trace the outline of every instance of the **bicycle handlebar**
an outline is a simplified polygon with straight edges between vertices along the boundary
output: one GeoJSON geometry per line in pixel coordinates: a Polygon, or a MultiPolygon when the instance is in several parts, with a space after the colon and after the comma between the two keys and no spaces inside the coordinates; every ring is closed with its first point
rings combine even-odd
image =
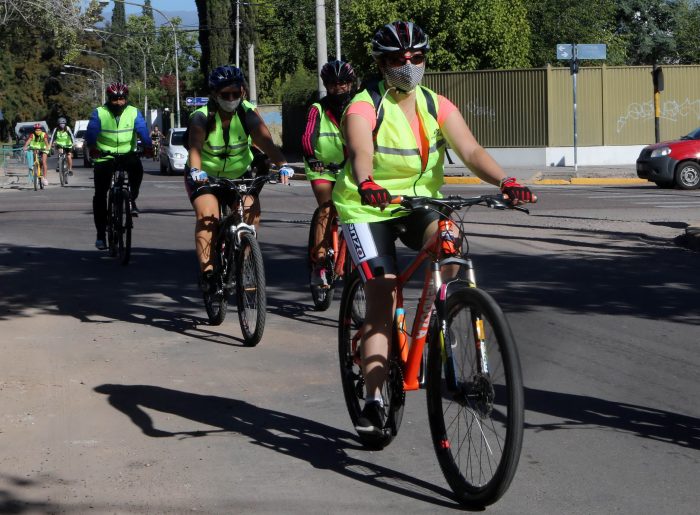
{"type": "Polygon", "coordinates": [[[392,214],[401,211],[411,211],[432,206],[439,208],[448,208],[451,210],[456,210],[477,205],[482,205],[489,208],[496,209],[514,209],[529,214],[529,209],[513,204],[508,198],[501,194],[495,195],[483,195],[475,197],[464,197],[457,195],[452,195],[442,198],[403,196],[398,196],[392,197],[390,204],[398,204],[401,206],[393,210],[392,214]]]}

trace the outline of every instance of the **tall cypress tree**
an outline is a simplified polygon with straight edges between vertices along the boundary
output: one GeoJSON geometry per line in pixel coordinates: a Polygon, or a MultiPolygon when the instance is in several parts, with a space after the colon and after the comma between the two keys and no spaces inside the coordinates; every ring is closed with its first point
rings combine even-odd
{"type": "Polygon", "coordinates": [[[143,16],[149,17],[152,21],[154,21],[154,17],[153,10],[151,4],[151,0],[145,0],[144,3],[142,11],[143,16]]]}
{"type": "Polygon", "coordinates": [[[225,64],[229,64],[232,60],[232,54],[235,54],[235,18],[235,0],[196,0],[199,19],[199,40],[201,48],[201,69],[205,78],[213,68],[225,64]]]}

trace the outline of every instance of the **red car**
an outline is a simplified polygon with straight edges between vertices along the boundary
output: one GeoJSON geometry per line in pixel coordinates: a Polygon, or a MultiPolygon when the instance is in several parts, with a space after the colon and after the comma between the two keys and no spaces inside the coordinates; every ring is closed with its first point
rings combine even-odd
{"type": "Polygon", "coordinates": [[[677,187],[681,189],[697,189],[700,185],[700,127],[677,140],[658,143],[645,147],[641,152],[636,162],[637,173],[638,177],[655,183],[661,188],[677,187]]]}

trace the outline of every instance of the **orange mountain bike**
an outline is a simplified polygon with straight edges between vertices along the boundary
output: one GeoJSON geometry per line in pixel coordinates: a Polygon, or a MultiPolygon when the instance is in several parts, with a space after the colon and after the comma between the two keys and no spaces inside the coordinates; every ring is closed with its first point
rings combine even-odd
{"type": "MultiPolygon", "coordinates": [[[[325,259],[319,265],[323,267],[326,280],[325,284],[314,284],[313,280],[314,270],[316,263],[314,257],[318,247],[316,243],[316,230],[321,214],[321,207],[317,207],[312,216],[308,238],[307,264],[310,278],[309,286],[316,311],[324,311],[329,308],[333,298],[335,283],[339,278],[350,273],[351,269],[351,261],[347,253],[347,246],[340,229],[337,212],[331,201],[331,206],[323,242],[327,246],[325,259]]],[[[328,164],[324,172],[336,174],[342,167],[337,164],[328,164]]]]}
{"type": "MultiPolygon", "coordinates": [[[[406,392],[425,386],[429,421],[434,448],[444,476],[460,503],[470,506],[484,506],[495,502],[505,493],[516,471],[522,443],[524,408],[522,377],[516,344],[506,318],[494,299],[486,292],[476,287],[475,275],[461,218],[455,216],[459,209],[479,204],[492,208],[503,209],[510,207],[501,195],[486,195],[472,198],[453,196],[442,199],[422,197],[402,197],[400,210],[432,209],[440,214],[439,229],[398,276],[393,335],[388,356],[387,375],[382,388],[386,424],[380,436],[359,435],[364,445],[377,448],[388,445],[400,429],[406,392]],[[411,332],[407,334],[404,310],[403,287],[426,260],[428,265],[411,332]],[[459,272],[450,279],[444,281],[440,269],[446,266],[459,272]]],[[[341,379],[346,403],[353,425],[357,424],[365,394],[360,348],[365,307],[364,287],[358,271],[354,271],[345,281],[339,315],[339,352],[341,379]]]]}

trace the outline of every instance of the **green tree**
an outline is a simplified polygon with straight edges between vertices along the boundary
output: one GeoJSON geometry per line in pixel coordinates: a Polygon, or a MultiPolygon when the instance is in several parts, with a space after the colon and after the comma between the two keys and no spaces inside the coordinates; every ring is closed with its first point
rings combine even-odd
{"type": "Polygon", "coordinates": [[[700,63],[700,6],[696,1],[690,0],[679,0],[674,11],[674,18],[676,49],[675,61],[681,64],[696,64],[700,63]]]}
{"type": "Polygon", "coordinates": [[[345,25],[355,28],[346,37],[347,56],[366,74],[372,69],[373,63],[370,52],[372,35],[381,25],[400,19],[414,22],[421,26],[429,36],[431,48],[428,64],[429,70],[459,70],[524,67],[528,65],[530,28],[526,16],[526,11],[521,0],[387,0],[381,3],[370,0],[351,0],[347,8],[345,25]]]}
{"type": "Polygon", "coordinates": [[[674,10],[676,5],[676,1],[660,0],[617,0],[616,32],[626,40],[627,65],[636,65],[673,62],[676,52],[676,41],[674,35],[674,10]]]}
{"type": "Polygon", "coordinates": [[[616,65],[625,64],[627,39],[617,33],[616,8],[616,0],[591,0],[584,2],[577,0],[525,0],[526,7],[531,28],[531,44],[530,61],[532,65],[538,67],[548,65],[566,64],[556,60],[556,45],[560,43],[577,44],[589,44],[602,43],[607,45],[607,64],[616,65]]]}

